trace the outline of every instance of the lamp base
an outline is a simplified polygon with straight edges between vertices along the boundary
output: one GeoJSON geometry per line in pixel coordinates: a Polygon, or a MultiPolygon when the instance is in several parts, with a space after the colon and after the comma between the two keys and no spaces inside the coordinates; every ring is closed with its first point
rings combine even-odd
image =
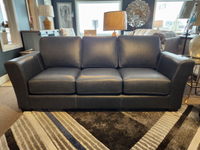
{"type": "Polygon", "coordinates": [[[189,44],[189,48],[190,56],[197,59],[200,59],[200,41],[199,43],[200,39],[200,35],[197,36],[191,40],[189,44]]]}
{"type": "Polygon", "coordinates": [[[52,30],[52,26],[51,22],[47,17],[43,22],[45,29],[46,30],[52,30]]]}
{"type": "Polygon", "coordinates": [[[118,36],[118,34],[114,31],[112,35],[113,36],[119,37],[118,36]]]}

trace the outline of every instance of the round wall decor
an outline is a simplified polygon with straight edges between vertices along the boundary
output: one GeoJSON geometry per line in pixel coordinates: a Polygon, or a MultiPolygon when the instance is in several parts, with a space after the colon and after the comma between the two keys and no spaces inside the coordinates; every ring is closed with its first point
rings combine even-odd
{"type": "Polygon", "coordinates": [[[144,2],[146,1],[138,0],[134,0],[136,1],[131,2],[128,6],[126,10],[127,14],[127,22],[128,22],[130,26],[137,28],[142,26],[148,21],[150,14],[150,9],[148,3],[144,2]]]}

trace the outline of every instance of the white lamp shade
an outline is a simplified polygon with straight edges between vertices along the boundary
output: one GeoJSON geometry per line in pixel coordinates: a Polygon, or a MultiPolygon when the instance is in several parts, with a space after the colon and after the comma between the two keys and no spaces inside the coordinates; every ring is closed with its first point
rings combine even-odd
{"type": "Polygon", "coordinates": [[[54,17],[54,13],[53,8],[51,5],[39,5],[38,9],[39,13],[40,16],[53,17],[54,17]]]}
{"type": "Polygon", "coordinates": [[[163,26],[163,20],[157,20],[159,21],[154,21],[154,26],[155,28],[159,28],[163,26]]]}

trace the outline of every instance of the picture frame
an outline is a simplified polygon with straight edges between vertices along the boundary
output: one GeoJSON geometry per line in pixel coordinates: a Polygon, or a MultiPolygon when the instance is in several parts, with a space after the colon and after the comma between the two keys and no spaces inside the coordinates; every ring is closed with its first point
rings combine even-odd
{"type": "Polygon", "coordinates": [[[63,2],[64,3],[57,3],[58,20],[59,24],[59,28],[73,28],[73,22],[71,14],[72,10],[72,6],[71,3],[67,3],[63,2]]]}

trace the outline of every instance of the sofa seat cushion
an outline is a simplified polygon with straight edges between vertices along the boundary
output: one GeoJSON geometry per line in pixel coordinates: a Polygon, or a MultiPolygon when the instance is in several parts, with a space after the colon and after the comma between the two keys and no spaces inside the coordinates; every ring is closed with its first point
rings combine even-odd
{"type": "Polygon", "coordinates": [[[123,79],[123,93],[126,94],[137,94],[164,95],[168,95],[170,90],[171,81],[166,77],[160,73],[153,69],[147,68],[122,68],[124,69],[119,69],[119,73],[120,72],[123,79]]]}
{"type": "Polygon", "coordinates": [[[76,76],[77,76],[80,71],[80,69],[76,68],[50,68],[46,70],[37,75],[30,80],[29,80],[28,84],[29,86],[29,90],[31,94],[71,94],[76,92],[75,83],[76,76]]]}
{"type": "Polygon", "coordinates": [[[120,94],[122,91],[122,79],[119,73],[116,69],[110,68],[86,68],[88,69],[83,69],[77,78],[76,83],[77,89],[77,93],[80,94],[120,94]]]}

